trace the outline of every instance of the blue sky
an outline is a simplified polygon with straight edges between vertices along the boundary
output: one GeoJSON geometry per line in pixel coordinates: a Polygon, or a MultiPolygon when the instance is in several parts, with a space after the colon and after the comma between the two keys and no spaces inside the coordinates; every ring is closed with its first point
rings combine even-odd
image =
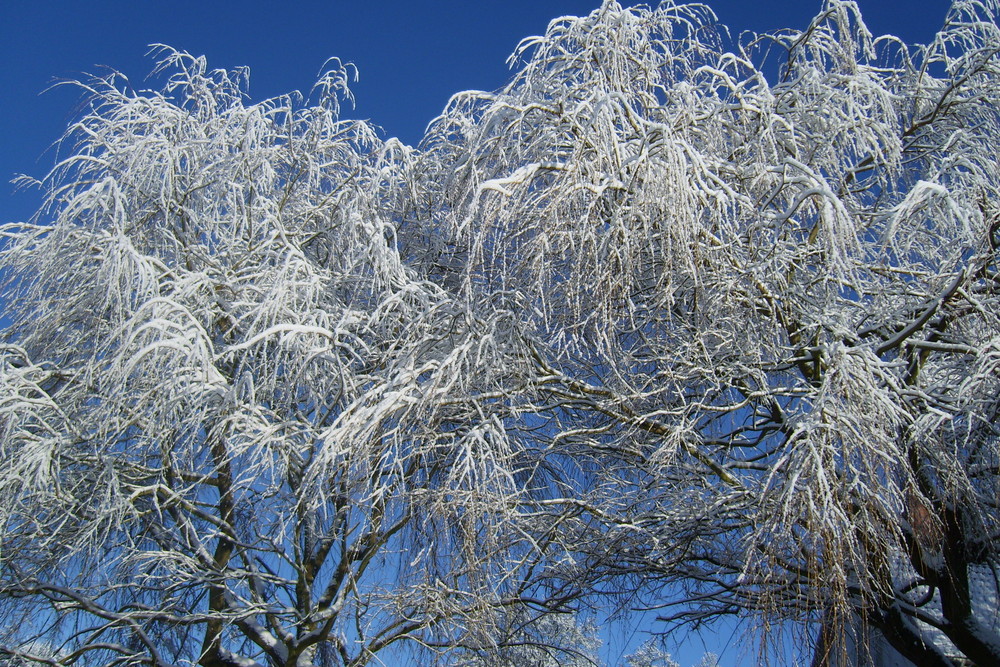
{"type": "MultiPolygon", "coordinates": [[[[469,89],[496,89],[510,76],[504,61],[522,37],[543,33],[549,20],[565,14],[583,15],[596,8],[600,0],[389,0],[263,1],[162,0],[9,0],[0,13],[0,222],[26,219],[38,205],[37,192],[15,192],[8,182],[17,172],[41,177],[54,161],[48,148],[72,119],[81,96],[71,87],[61,87],[42,93],[54,80],[78,78],[108,65],[124,73],[137,85],[153,66],[146,54],[150,43],[162,43],[208,57],[210,67],[251,67],[251,97],[258,100],[293,90],[309,90],[321,65],[332,55],[356,64],[360,72],[354,116],[369,119],[410,144],[418,141],[426,124],[441,110],[452,93],[469,89]]],[[[874,32],[892,32],[909,41],[927,41],[941,23],[949,0],[859,0],[867,21],[874,32]]],[[[734,30],[803,27],[820,6],[820,0],[710,0],[720,19],[734,30]]]]}
{"type": "MultiPolygon", "coordinates": [[[[55,155],[49,148],[73,117],[80,99],[78,90],[63,86],[42,94],[55,80],[77,78],[108,65],[126,74],[137,88],[154,63],[146,56],[149,43],[163,43],[208,58],[210,68],[251,67],[251,99],[259,100],[296,89],[308,92],[322,64],[332,55],[356,64],[361,76],[354,88],[358,106],[344,115],[369,119],[409,144],[418,142],[427,123],[438,114],[453,93],[467,89],[497,89],[510,75],[504,61],[522,37],[543,33],[549,20],[565,14],[583,15],[596,8],[601,0],[444,0],[431,2],[387,0],[265,1],[154,0],[7,0],[0,11],[0,223],[28,219],[40,201],[37,191],[18,192],[7,182],[18,172],[40,177],[51,167],[55,155]]],[[[893,33],[909,42],[927,42],[943,21],[949,0],[857,0],[869,26],[876,33],[893,33]]],[[[731,30],[766,30],[784,27],[804,28],[821,6],[821,0],[710,0],[708,4],[731,30]]],[[[723,653],[729,633],[710,639],[707,648],[723,654],[722,665],[738,665],[740,656],[733,647],[723,653]]],[[[688,667],[706,648],[700,644],[677,655],[684,667],[688,667]]]]}

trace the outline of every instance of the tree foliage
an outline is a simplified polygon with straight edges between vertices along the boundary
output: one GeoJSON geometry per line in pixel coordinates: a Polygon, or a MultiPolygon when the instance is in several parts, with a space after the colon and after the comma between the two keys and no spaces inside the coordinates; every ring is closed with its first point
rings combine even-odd
{"type": "MultiPolygon", "coordinates": [[[[137,94],[114,75],[91,83],[92,107],[62,141],[68,155],[42,183],[48,199],[33,222],[7,226],[3,263],[14,320],[3,346],[0,592],[12,654],[44,638],[68,661],[225,665],[362,664],[405,643],[442,662],[513,655],[577,600],[612,600],[622,608],[659,608],[668,628],[736,613],[765,630],[790,620],[816,635],[821,657],[843,651],[844,626],[861,623],[918,664],[947,664],[951,653],[984,665],[1000,661],[996,623],[977,601],[996,598],[998,503],[1000,379],[1000,166],[1000,32],[995,1],[957,0],[930,45],[870,35],[854,2],[829,0],[807,29],[732,38],[702,4],[626,9],[608,1],[588,17],[559,19],[514,52],[515,76],[503,90],[456,94],[416,149],[382,139],[365,123],[339,119],[350,71],[334,63],[308,100],[292,95],[247,106],[238,72],[209,71],[202,59],[163,49],[163,92],[137,94]]],[[[560,630],[541,643],[560,654],[560,630]]]]}

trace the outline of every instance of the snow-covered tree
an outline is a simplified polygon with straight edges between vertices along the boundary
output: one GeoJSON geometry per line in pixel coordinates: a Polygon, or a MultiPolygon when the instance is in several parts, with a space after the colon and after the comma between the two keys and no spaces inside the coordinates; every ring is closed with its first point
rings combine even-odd
{"type": "MultiPolygon", "coordinates": [[[[680,663],[673,659],[670,653],[664,649],[655,640],[649,640],[641,645],[635,652],[625,657],[624,664],[628,667],[681,667],[680,663]]],[[[691,667],[719,667],[718,658],[716,654],[708,652],[696,663],[691,667]]]]}
{"type": "Polygon", "coordinates": [[[48,198],[34,221],[7,226],[3,264],[8,312],[14,322],[0,349],[0,653],[52,661],[31,648],[44,639],[65,664],[359,665],[404,643],[424,648],[424,659],[461,638],[490,631],[491,610],[516,608],[521,598],[534,599],[528,576],[537,556],[508,520],[530,460],[509,446],[502,396],[518,366],[496,322],[482,320],[439,285],[405,265],[389,215],[410,174],[411,151],[394,141],[382,142],[367,124],[339,119],[350,71],[335,62],[306,101],[295,95],[244,105],[242,72],[209,71],[203,59],[161,48],[162,92],[134,92],[117,74],[90,82],[91,107],[61,142],[64,158],[42,183],[48,198]]]}
{"type": "Polygon", "coordinates": [[[424,139],[423,176],[398,231],[419,267],[469,302],[484,320],[510,322],[536,369],[527,404],[534,440],[543,442],[557,474],[531,480],[546,500],[540,535],[573,553],[564,579],[619,593],[623,604],[660,609],[666,622],[697,624],[725,614],[755,614],[760,630],[824,617],[824,647],[837,652],[845,625],[873,627],[917,665],[948,664],[953,651],[980,664],[1000,663],[998,621],[974,599],[996,599],[997,579],[972,576],[998,565],[1000,434],[996,425],[1000,399],[1000,197],[1000,36],[996,1],[955,1],[933,42],[921,47],[870,34],[854,2],[829,1],[806,29],[730,38],[703,5],[626,9],[609,2],[588,17],[556,20],[544,36],[525,41],[514,57],[523,63],[512,83],[498,92],[458,94],[424,139]],[[416,252],[428,236],[438,240],[432,255],[416,252]]]}
{"type": "Polygon", "coordinates": [[[410,644],[426,661],[563,656],[574,599],[659,610],[665,628],[739,613],[764,633],[796,622],[828,656],[845,655],[843,628],[879,631],[898,652],[921,665],[945,665],[957,654],[980,664],[1000,663],[997,622],[976,600],[995,599],[1000,519],[1000,271],[1000,34],[996,0],[957,0],[932,44],[915,47],[869,33],[854,2],[828,0],[808,28],[732,38],[703,4],[626,9],[609,0],[588,17],[559,19],[517,48],[513,81],[495,93],[456,94],[416,149],[380,139],[368,125],[338,117],[349,71],[333,66],[311,95],[245,105],[238,72],[209,71],[202,59],[163,50],[164,90],[136,93],[114,75],[91,83],[92,107],[61,142],[64,158],[42,183],[48,198],[34,221],[6,226],[2,270],[14,325],[4,334],[0,372],[0,606],[6,651],[23,658],[33,643],[52,646],[63,663],[250,665],[361,664],[410,644]]]}
{"type": "Polygon", "coordinates": [[[573,614],[527,614],[519,610],[508,615],[503,624],[498,624],[495,633],[479,646],[466,646],[453,663],[457,667],[598,667],[604,664],[599,658],[598,651],[602,644],[598,634],[598,628],[593,619],[580,620],[573,614]]]}
{"type": "Polygon", "coordinates": [[[627,667],[680,667],[679,663],[674,660],[669,653],[658,646],[652,641],[648,641],[643,644],[632,654],[627,657],[626,662],[627,667]]]}

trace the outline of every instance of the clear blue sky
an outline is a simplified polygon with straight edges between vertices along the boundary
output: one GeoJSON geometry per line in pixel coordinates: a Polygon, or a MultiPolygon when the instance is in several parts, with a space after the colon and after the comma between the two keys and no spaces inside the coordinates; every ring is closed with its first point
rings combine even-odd
{"type": "MultiPolygon", "coordinates": [[[[504,61],[521,38],[543,32],[550,19],[566,14],[583,15],[596,8],[600,0],[339,0],[286,2],[187,0],[8,0],[0,11],[0,222],[25,219],[38,205],[35,193],[14,193],[8,182],[18,172],[40,177],[52,165],[53,155],[47,149],[73,117],[80,93],[68,86],[42,93],[55,79],[72,79],[110,65],[139,83],[151,68],[147,45],[160,42],[208,58],[210,67],[251,67],[251,96],[257,100],[297,89],[308,91],[323,61],[332,56],[356,63],[361,77],[355,88],[357,100],[356,117],[368,118],[408,143],[417,143],[427,122],[439,113],[452,93],[469,89],[496,89],[510,76],[504,61]]],[[[941,23],[949,0],[859,0],[863,11],[874,32],[892,32],[909,41],[927,41],[941,23]]],[[[820,6],[820,0],[713,0],[709,2],[723,22],[735,30],[803,27],[820,6]]]]}
{"type": "MultiPolygon", "coordinates": [[[[0,223],[28,219],[39,203],[38,192],[15,192],[8,182],[17,172],[42,177],[52,165],[53,153],[47,149],[73,118],[80,94],[69,86],[42,93],[54,80],[79,78],[85,73],[97,73],[102,65],[118,69],[137,85],[153,66],[146,54],[150,43],[163,43],[208,58],[210,68],[251,67],[250,95],[255,101],[296,89],[309,91],[322,64],[332,55],[357,64],[361,79],[354,87],[358,107],[345,115],[369,119],[409,144],[418,142],[427,123],[438,114],[452,94],[461,90],[498,88],[510,77],[504,61],[522,37],[543,33],[549,20],[559,16],[589,14],[601,0],[346,0],[265,2],[250,0],[240,2],[203,0],[6,0],[0,9],[0,223]]],[[[857,0],[869,26],[875,34],[892,33],[909,42],[927,42],[942,22],[949,0],[857,0]]],[[[804,28],[821,6],[821,0],[708,0],[722,22],[736,32],[748,29],[759,31],[787,27],[804,28]]],[[[676,655],[687,667],[704,649],[701,645],[676,655]]],[[[740,657],[732,647],[723,654],[723,665],[740,664],[740,657]]],[[[725,646],[707,647],[721,654],[725,646]]]]}

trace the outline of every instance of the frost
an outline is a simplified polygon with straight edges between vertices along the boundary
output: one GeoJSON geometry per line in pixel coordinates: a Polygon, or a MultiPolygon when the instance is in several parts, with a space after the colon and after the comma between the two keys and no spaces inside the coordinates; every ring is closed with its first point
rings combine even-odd
{"type": "MultiPolygon", "coordinates": [[[[12,321],[0,351],[0,646],[58,645],[63,665],[84,658],[124,664],[558,664],[600,661],[579,609],[654,610],[663,633],[735,614],[762,637],[764,654],[784,628],[828,659],[877,632],[911,662],[940,665],[947,650],[986,665],[998,661],[995,592],[980,577],[998,571],[1000,415],[1000,58],[996,2],[957,1],[932,44],[912,47],[868,32],[854,2],[829,0],[807,29],[731,38],[705,5],[624,8],[609,0],[587,17],[562,17],[517,48],[515,77],[499,92],[456,94],[416,148],[382,140],[370,125],[338,116],[354,71],[333,60],[312,93],[247,103],[245,71],[209,70],[205,59],[158,46],[160,90],[135,92],[116,74],[84,83],[91,104],[62,140],[60,161],[42,183],[47,197],[33,222],[4,226],[0,264],[12,321]]],[[[632,659],[669,663],[651,647],[632,659]]]]}

